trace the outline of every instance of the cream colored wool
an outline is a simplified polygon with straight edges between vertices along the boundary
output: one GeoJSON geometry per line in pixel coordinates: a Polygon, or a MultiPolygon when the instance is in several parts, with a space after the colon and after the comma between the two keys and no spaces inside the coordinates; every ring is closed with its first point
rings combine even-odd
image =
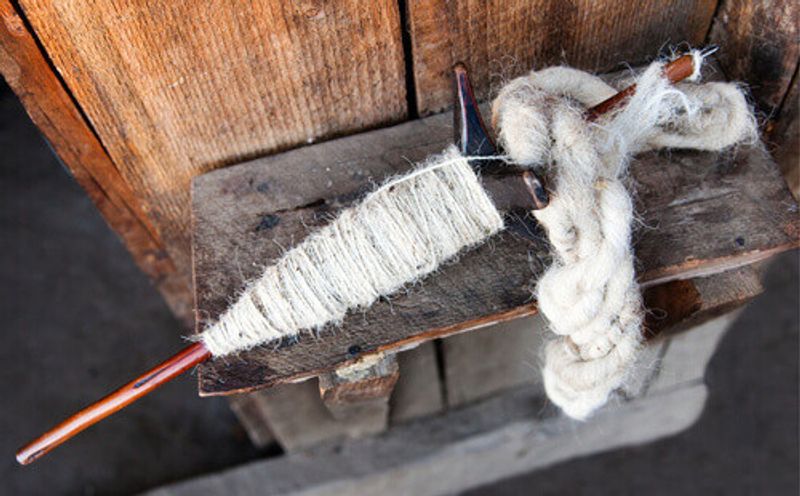
{"type": "Polygon", "coordinates": [[[328,324],[340,322],[348,310],[367,307],[380,297],[390,294],[434,271],[439,265],[464,249],[480,243],[503,228],[502,217],[487,195],[466,159],[452,147],[413,172],[390,181],[369,195],[359,204],[342,212],[336,219],[287,252],[259,278],[251,282],[219,320],[204,331],[200,338],[216,358],[267,342],[293,336],[304,330],[318,330],[328,324]]]}
{"type": "MultiPolygon", "coordinates": [[[[671,85],[663,76],[663,63],[653,63],[638,79],[636,92],[622,108],[592,123],[585,120],[586,109],[615,94],[616,90],[593,75],[565,67],[552,67],[511,81],[502,90],[492,106],[501,142],[513,161],[535,167],[554,167],[555,181],[553,199],[548,207],[533,213],[546,230],[555,256],[552,264],[538,282],[536,296],[553,332],[560,336],[546,345],[543,375],[548,397],[569,415],[582,420],[607,401],[610,393],[623,384],[640,347],[643,312],[641,297],[635,277],[630,230],[634,213],[631,198],[623,183],[630,155],[646,150],[667,147],[720,150],[756,136],[755,119],[742,93],[735,85],[718,83],[671,85]]],[[[695,53],[696,80],[702,58],[695,53]]]]}

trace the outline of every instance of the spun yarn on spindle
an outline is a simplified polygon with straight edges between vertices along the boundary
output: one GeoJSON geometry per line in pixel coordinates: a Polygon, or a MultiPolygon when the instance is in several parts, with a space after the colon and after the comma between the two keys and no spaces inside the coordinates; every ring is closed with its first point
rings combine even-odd
{"type": "MultiPolygon", "coordinates": [[[[641,346],[643,307],[634,269],[631,229],[634,214],[633,203],[625,186],[626,172],[631,155],[642,151],[666,147],[720,150],[756,136],[755,118],[739,86],[723,83],[671,85],[663,74],[663,62],[652,63],[637,80],[636,92],[621,108],[590,123],[586,118],[586,110],[618,92],[594,75],[566,67],[551,67],[508,82],[493,103],[493,120],[499,129],[499,140],[513,161],[532,167],[545,167],[555,179],[551,205],[533,214],[546,230],[553,253],[553,262],[537,283],[536,295],[540,309],[557,337],[546,345],[543,375],[547,396],[569,416],[582,420],[608,401],[609,395],[623,384],[641,346]]],[[[696,51],[694,80],[698,77],[702,58],[696,51]]]]}
{"type": "MultiPolygon", "coordinates": [[[[301,243],[286,252],[258,278],[249,282],[229,308],[201,334],[200,338],[215,358],[268,342],[294,336],[305,330],[320,331],[325,325],[339,323],[349,310],[368,307],[380,297],[389,295],[430,273],[465,249],[480,243],[503,228],[503,220],[465,157],[451,146],[443,154],[433,157],[409,173],[389,180],[354,206],[343,210],[332,222],[313,233],[301,243]]],[[[469,157],[474,161],[486,158],[469,157]]]]}

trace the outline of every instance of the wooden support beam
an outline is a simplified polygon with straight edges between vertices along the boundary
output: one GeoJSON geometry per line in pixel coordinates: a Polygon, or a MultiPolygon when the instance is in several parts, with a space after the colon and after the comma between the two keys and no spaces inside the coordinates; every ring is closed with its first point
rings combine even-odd
{"type": "Polygon", "coordinates": [[[776,117],[788,92],[800,58],[800,45],[797,40],[800,35],[800,4],[794,0],[722,0],[710,33],[710,41],[723,47],[716,56],[727,78],[743,82],[747,85],[758,108],[766,118],[776,117]]]}
{"type": "Polygon", "coordinates": [[[390,424],[397,424],[439,413],[444,409],[444,402],[443,385],[440,380],[435,341],[431,341],[421,344],[415,348],[398,353],[398,363],[400,370],[400,375],[393,394],[390,399],[390,424]]]}
{"type": "Polygon", "coordinates": [[[321,399],[336,420],[344,420],[358,416],[369,415],[376,418],[368,423],[380,431],[385,430],[388,420],[389,398],[400,375],[397,359],[394,354],[370,356],[353,364],[319,376],[319,390],[321,399]]]}
{"type": "Polygon", "coordinates": [[[655,55],[653,51],[669,43],[685,42],[695,46],[704,44],[718,0],[686,0],[679,2],[665,2],[658,0],[624,1],[599,0],[578,2],[539,0],[517,0],[473,2],[466,0],[413,0],[407,2],[407,14],[413,58],[413,74],[419,111],[423,115],[452,106],[449,70],[455,62],[464,61],[470,67],[474,88],[479,98],[486,98],[504,82],[534,68],[539,69],[556,64],[565,64],[597,72],[619,69],[621,63],[638,64],[647,62],[655,55]]]}
{"type": "Polygon", "coordinates": [[[442,341],[444,367],[448,408],[459,407],[493,395],[505,390],[524,385],[541,384],[541,373],[540,369],[542,347],[548,336],[545,321],[541,315],[534,315],[447,338],[442,341]]]}
{"type": "Polygon", "coordinates": [[[578,422],[558,413],[545,399],[540,386],[527,385],[469,406],[392,429],[381,438],[349,443],[345,451],[322,447],[300,454],[272,458],[150,491],[148,496],[188,496],[211,493],[220,488],[245,491],[251,487],[266,495],[338,496],[342,494],[429,495],[457,494],[469,488],[527,472],[580,456],[647,442],[682,431],[692,425],[702,413],[708,391],[703,381],[706,365],[733,318],[728,314],[673,338],[671,342],[656,348],[653,361],[640,363],[649,381],[634,385],[623,398],[617,398],[595,414],[589,422],[578,422]]]}

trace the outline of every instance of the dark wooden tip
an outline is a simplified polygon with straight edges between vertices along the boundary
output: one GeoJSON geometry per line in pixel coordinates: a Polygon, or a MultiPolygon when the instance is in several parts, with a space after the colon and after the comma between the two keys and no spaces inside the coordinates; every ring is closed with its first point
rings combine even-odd
{"type": "Polygon", "coordinates": [[[491,156],[497,154],[497,149],[483,121],[472,87],[465,64],[460,62],[453,66],[455,87],[454,118],[454,140],[460,152],[468,156],[491,156]]]}
{"type": "MultiPolygon", "coordinates": [[[[500,153],[485,124],[473,91],[465,63],[458,62],[453,66],[455,95],[454,100],[454,140],[460,152],[467,156],[492,156],[500,153]]],[[[532,171],[527,171],[522,179],[524,184],[529,190],[534,203],[530,206],[534,209],[544,208],[549,203],[549,196],[542,180],[532,171]]],[[[499,175],[520,172],[499,160],[492,160],[482,161],[474,160],[469,163],[474,169],[482,173],[499,175]]]]}
{"type": "Polygon", "coordinates": [[[118,411],[194,366],[208,359],[211,355],[202,342],[198,342],[187,347],[175,355],[102,399],[78,412],[20,449],[16,454],[17,461],[23,465],[30,464],[80,432],[118,411]]]}

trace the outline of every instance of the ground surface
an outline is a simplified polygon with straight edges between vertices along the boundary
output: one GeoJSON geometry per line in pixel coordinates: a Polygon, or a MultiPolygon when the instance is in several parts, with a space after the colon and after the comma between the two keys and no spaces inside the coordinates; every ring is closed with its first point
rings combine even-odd
{"type": "MultiPolygon", "coordinates": [[[[223,399],[198,399],[193,378],[185,377],[87,432],[31,467],[18,467],[12,458],[16,447],[52,424],[180,348],[182,330],[79,188],[53,156],[13,96],[4,87],[0,91],[0,313],[4,318],[0,356],[0,494],[126,494],[267,455],[252,449],[223,399]]],[[[688,432],[653,444],[580,459],[468,493],[476,495],[547,494],[798,494],[798,261],[796,252],[780,257],[769,269],[767,293],[747,309],[722,344],[709,369],[710,400],[702,419],[688,432]]]]}

